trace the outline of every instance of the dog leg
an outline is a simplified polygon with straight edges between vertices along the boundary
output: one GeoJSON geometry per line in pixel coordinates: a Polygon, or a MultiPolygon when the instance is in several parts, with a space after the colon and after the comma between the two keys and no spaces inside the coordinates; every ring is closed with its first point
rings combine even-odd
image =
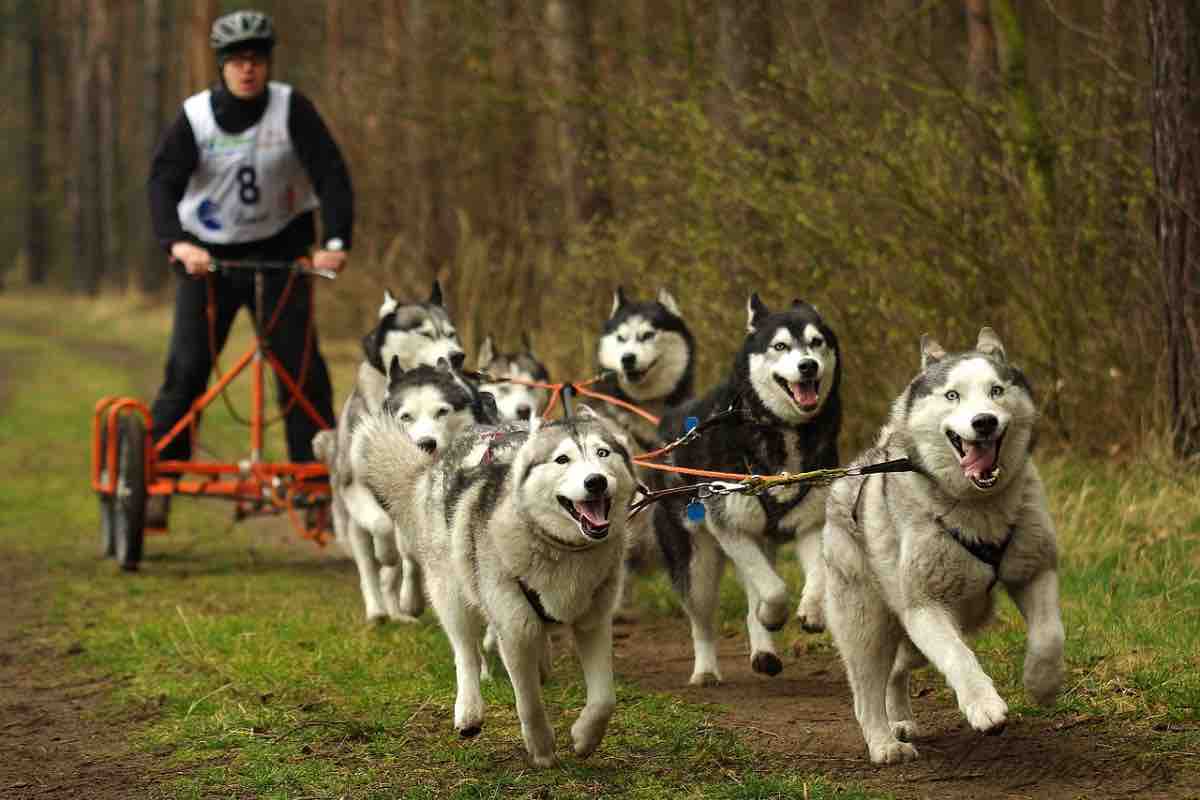
{"type": "Polygon", "coordinates": [[[348,518],[347,536],[360,578],[360,587],[363,597],[368,622],[378,623],[386,620],[388,616],[380,583],[379,566],[375,559],[371,535],[357,524],[352,518],[348,518]]]}
{"type": "Polygon", "coordinates": [[[688,569],[687,584],[682,600],[690,621],[695,660],[690,685],[717,685],[722,679],[717,656],[719,589],[725,561],[724,556],[714,539],[701,529],[694,532],[692,557],[688,569]]]}
{"type": "Polygon", "coordinates": [[[584,758],[595,751],[604,735],[616,704],[612,665],[613,653],[611,620],[605,617],[592,627],[575,626],[573,630],[576,648],[583,669],[587,692],[587,701],[578,719],[572,727],[572,736],[576,754],[584,758]]]}
{"type": "Polygon", "coordinates": [[[928,662],[906,637],[900,641],[888,684],[886,698],[886,709],[892,732],[899,741],[911,743],[919,734],[919,729],[912,713],[909,684],[911,671],[924,665],[928,662]]]}
{"type": "Polygon", "coordinates": [[[422,576],[420,564],[414,559],[406,555],[401,558],[402,566],[402,574],[401,583],[398,593],[398,607],[401,614],[405,617],[414,621],[421,616],[425,607],[425,599],[422,587],[422,576]]]}
{"type": "Polygon", "coordinates": [[[1007,721],[1007,704],[998,694],[991,679],[982,669],[975,655],[964,640],[956,623],[943,608],[931,606],[922,606],[906,610],[903,615],[904,627],[912,641],[942,673],[957,696],[960,709],[975,730],[986,733],[1000,733],[1007,721]]]}
{"type": "Polygon", "coordinates": [[[801,599],[796,616],[803,630],[810,633],[819,633],[825,629],[825,622],[823,610],[823,600],[825,592],[825,572],[824,561],[821,551],[821,529],[819,526],[808,531],[799,533],[796,543],[796,553],[804,571],[805,581],[801,599]]]}
{"type": "Polygon", "coordinates": [[[779,631],[786,623],[789,613],[789,601],[787,587],[770,562],[760,543],[740,534],[722,530],[714,532],[723,551],[735,564],[747,587],[752,586],[757,596],[755,604],[750,610],[768,631],[779,631]]]}
{"type": "Polygon", "coordinates": [[[487,634],[485,634],[483,642],[478,646],[478,657],[481,665],[480,674],[480,680],[484,682],[489,682],[494,679],[487,653],[487,634]]]}
{"type": "Polygon", "coordinates": [[[1056,571],[1051,569],[1040,573],[1027,584],[1009,587],[1010,594],[1027,622],[1027,651],[1024,666],[1023,683],[1030,696],[1040,705],[1052,705],[1063,683],[1064,671],[1063,647],[1065,638],[1061,615],[1056,571]]]}
{"type": "Polygon", "coordinates": [[[918,758],[918,752],[912,745],[897,739],[888,721],[886,706],[889,672],[896,658],[898,645],[903,634],[894,617],[886,607],[881,597],[871,588],[847,579],[835,570],[829,570],[825,612],[829,627],[845,665],[854,700],[854,710],[867,746],[870,760],[877,764],[906,762],[918,758]]]}
{"type": "Polygon", "coordinates": [[[521,625],[517,621],[512,626],[500,631],[498,639],[499,648],[513,687],[525,746],[534,766],[549,767],[556,763],[554,734],[549,722],[542,696],[539,665],[545,646],[545,636],[540,625],[521,625]]]}
{"type": "Polygon", "coordinates": [[[746,617],[746,623],[750,644],[752,671],[772,677],[782,671],[783,665],[777,654],[772,634],[762,625],[755,610],[759,607],[759,598],[752,583],[738,569],[737,573],[746,595],[748,610],[746,617]]]}
{"type": "Polygon", "coordinates": [[[471,609],[451,580],[431,577],[431,596],[437,617],[453,648],[455,663],[457,688],[454,717],[454,727],[463,738],[476,736],[482,728],[484,707],[480,684],[481,666],[479,648],[482,626],[476,612],[471,609]]]}

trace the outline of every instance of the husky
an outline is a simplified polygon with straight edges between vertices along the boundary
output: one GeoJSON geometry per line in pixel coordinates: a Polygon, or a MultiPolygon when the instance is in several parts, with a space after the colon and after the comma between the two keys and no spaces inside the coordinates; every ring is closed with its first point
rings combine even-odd
{"type": "MultiPolygon", "coordinates": [[[[655,300],[639,302],[628,300],[621,286],[614,291],[612,306],[597,343],[597,361],[604,377],[590,388],[641,408],[657,418],[669,407],[680,405],[691,398],[694,390],[694,339],[672,294],[666,289],[660,289],[655,300]]],[[[644,417],[619,406],[597,404],[596,409],[614,420],[632,436],[634,446],[644,452],[656,448],[659,443],[657,425],[644,417]]]]}
{"type": "Polygon", "coordinates": [[[622,585],[627,509],[634,490],[630,456],[608,424],[588,409],[582,408],[569,420],[544,423],[536,417],[525,427],[477,427],[460,435],[445,454],[434,460],[412,442],[392,417],[380,416],[366,420],[350,457],[398,528],[416,534],[410,540],[423,564],[426,593],[454,650],[457,684],[454,726],[464,738],[478,734],[483,722],[480,639],[486,623],[496,627],[502,659],[513,684],[525,747],[534,765],[542,767],[555,763],[554,735],[542,700],[540,666],[550,628],[561,626],[571,629],[587,684],[587,703],[572,729],[575,753],[585,757],[598,747],[615,706],[612,665],[612,616],[622,585]]]}
{"type": "MultiPolygon", "coordinates": [[[[663,440],[672,441],[683,433],[687,416],[704,420],[735,405],[741,412],[670,455],[674,465],[742,474],[771,475],[837,466],[841,410],[840,395],[841,366],[837,337],[813,306],[798,300],[782,311],[771,312],[755,292],[748,300],[747,334],[725,380],[705,395],[667,412],[659,426],[663,440]]],[[[782,628],[788,617],[788,588],[773,566],[778,546],[794,539],[806,575],[799,616],[806,629],[818,630],[824,625],[820,606],[824,591],[820,539],[827,489],[794,484],[761,496],[723,495],[703,499],[702,515],[685,510],[683,501],[667,500],[656,505],[654,528],[663,557],[691,622],[695,661],[690,682],[694,685],[716,684],[722,679],[716,655],[719,588],[726,558],[732,561],[747,596],[751,666],[756,672],[773,676],[783,670],[770,632],[782,628]]]]}
{"type": "Polygon", "coordinates": [[[915,471],[839,481],[828,497],[823,551],[827,565],[826,615],[853,692],[854,707],[872,763],[894,763],[916,759],[918,752],[910,742],[918,735],[909,700],[909,672],[930,662],[945,676],[968,723],[979,732],[998,733],[1006,724],[1007,706],[963,637],[985,625],[992,613],[994,585],[1003,584],[1028,624],[1028,642],[1023,675],[1025,688],[1037,703],[1050,704],[1062,686],[1064,633],[1059,605],[1056,537],[1041,479],[1031,457],[1037,415],[1029,383],[1021,371],[1008,362],[1003,345],[992,329],[984,326],[972,351],[949,355],[935,340],[921,339],[921,370],[895,402],[874,447],[859,455],[857,465],[907,457],[915,471]]]}
{"type": "MultiPolygon", "coordinates": [[[[354,429],[364,417],[380,414],[389,395],[389,368],[394,364],[399,374],[422,366],[435,368],[442,359],[456,371],[466,357],[443,301],[441,285],[435,279],[428,302],[401,303],[386,289],[376,325],[361,339],[364,358],[359,367],[353,391],[343,405],[336,426],[336,440],[328,442],[329,433],[314,436],[314,449],[330,468],[334,536],[358,566],[367,620],[375,623],[383,620],[412,621],[424,610],[416,563],[403,563],[400,596],[393,589],[395,575],[389,570],[398,563],[391,521],[353,471],[347,457],[354,429]],[[381,585],[381,576],[387,579],[387,585],[381,585]]],[[[456,391],[445,376],[432,376],[435,381],[422,396],[428,409],[451,408],[454,416],[443,421],[448,427],[464,414],[463,392],[456,391]],[[439,396],[440,387],[446,388],[447,394],[439,396]]],[[[402,385],[407,389],[428,373],[407,378],[402,385]]]]}
{"type": "Polygon", "coordinates": [[[522,351],[514,353],[503,353],[496,350],[490,334],[484,340],[479,349],[477,359],[477,371],[497,380],[482,380],[479,386],[480,391],[488,393],[494,397],[501,419],[511,421],[521,420],[526,421],[539,414],[547,406],[549,394],[548,389],[527,385],[531,383],[547,383],[549,379],[548,371],[535,355],[528,337],[522,335],[522,351]]]}

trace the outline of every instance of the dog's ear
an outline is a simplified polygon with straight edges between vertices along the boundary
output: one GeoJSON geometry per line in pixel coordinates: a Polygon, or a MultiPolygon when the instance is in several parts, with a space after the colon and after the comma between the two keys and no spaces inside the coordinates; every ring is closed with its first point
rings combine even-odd
{"type": "Polygon", "coordinates": [[[477,422],[483,424],[494,425],[500,422],[500,415],[495,397],[491,392],[478,392],[478,398],[479,412],[477,422]]]}
{"type": "Polygon", "coordinates": [[[764,317],[770,313],[768,308],[759,297],[756,291],[750,295],[747,306],[747,333],[753,334],[757,329],[758,325],[764,317]]]}
{"type": "Polygon", "coordinates": [[[614,293],[612,307],[610,311],[610,318],[616,315],[619,309],[628,302],[625,296],[622,286],[618,286],[614,293]]]}
{"type": "Polygon", "coordinates": [[[921,355],[921,368],[924,369],[946,357],[946,350],[929,334],[923,334],[920,339],[921,355]]]}
{"type": "Polygon", "coordinates": [[[452,370],[450,361],[444,357],[439,357],[436,362],[436,369],[442,372],[450,373],[452,370]]]}
{"type": "Polygon", "coordinates": [[[494,345],[490,333],[480,346],[477,358],[477,369],[481,371],[485,371],[495,357],[494,345]]]}
{"type": "Polygon", "coordinates": [[[669,290],[665,288],[660,288],[657,297],[657,301],[673,315],[678,318],[682,318],[682,314],[676,300],[669,290]]]}
{"type": "Polygon", "coordinates": [[[980,330],[976,346],[976,350],[984,354],[997,359],[1002,362],[1006,362],[1006,354],[1002,343],[999,337],[993,329],[989,326],[985,326],[980,330]]]}
{"type": "Polygon", "coordinates": [[[405,372],[400,363],[398,355],[393,355],[388,367],[387,372],[389,387],[397,382],[405,372]]]}
{"type": "Polygon", "coordinates": [[[574,416],[578,419],[588,421],[593,421],[598,419],[598,415],[594,409],[589,405],[579,404],[574,410],[574,416]]]}
{"type": "Polygon", "coordinates": [[[398,305],[398,301],[389,289],[385,289],[385,293],[384,300],[379,309],[378,313],[378,317],[381,318],[394,311],[398,305]]]}
{"type": "Polygon", "coordinates": [[[383,336],[383,326],[379,325],[365,335],[362,340],[362,347],[365,358],[370,365],[379,372],[386,375],[388,367],[383,363],[380,349],[383,336]]]}
{"type": "Polygon", "coordinates": [[[442,288],[439,281],[436,278],[433,280],[430,297],[427,303],[437,306],[444,306],[442,288]]]}

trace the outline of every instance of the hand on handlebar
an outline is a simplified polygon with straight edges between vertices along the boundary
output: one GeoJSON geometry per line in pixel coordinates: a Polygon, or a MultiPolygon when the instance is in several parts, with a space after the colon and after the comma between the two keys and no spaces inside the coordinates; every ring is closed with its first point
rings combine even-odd
{"type": "Polygon", "coordinates": [[[205,249],[186,241],[176,241],[171,247],[170,251],[172,260],[181,262],[189,276],[200,276],[206,274],[210,271],[212,263],[211,254],[205,249]]]}
{"type": "Polygon", "coordinates": [[[344,251],[317,250],[312,257],[312,265],[315,270],[326,270],[334,273],[338,273],[345,268],[347,253],[344,251]]]}

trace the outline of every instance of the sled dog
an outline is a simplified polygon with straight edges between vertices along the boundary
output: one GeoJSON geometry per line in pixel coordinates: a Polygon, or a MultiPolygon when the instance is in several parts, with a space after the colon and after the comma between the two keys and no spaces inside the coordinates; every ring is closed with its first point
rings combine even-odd
{"type": "MultiPolygon", "coordinates": [[[[352,434],[362,418],[380,413],[389,390],[389,366],[395,362],[402,372],[422,366],[435,367],[442,358],[455,368],[462,365],[465,355],[444,303],[440,285],[435,279],[428,301],[402,303],[386,290],[376,326],[361,340],[364,358],[359,367],[354,388],[343,405],[337,422],[335,442],[321,441],[331,435],[327,432],[314,437],[314,448],[318,454],[327,453],[331,476],[331,501],[335,535],[344,550],[354,558],[358,568],[367,619],[371,621],[393,620],[411,621],[424,610],[416,564],[399,565],[390,520],[352,470],[347,458],[352,434]],[[401,568],[403,584],[398,597],[393,587],[395,577],[386,568],[401,568]],[[388,584],[381,586],[381,569],[388,584]]],[[[462,393],[456,393],[450,406],[461,411],[462,393]]],[[[433,388],[424,397],[433,398],[437,390],[433,388]]],[[[445,379],[439,378],[440,384],[448,386],[445,379]]]]}
{"type": "MultiPolygon", "coordinates": [[[[662,440],[670,441],[683,434],[686,417],[693,416],[702,421],[736,403],[741,412],[670,455],[672,464],[742,474],[770,475],[837,466],[841,411],[839,388],[841,371],[837,338],[813,306],[798,300],[781,311],[771,312],[755,293],[749,297],[747,334],[725,380],[707,394],[666,413],[659,427],[662,440]]],[[[732,561],[746,593],[752,669],[769,676],[783,669],[770,633],[786,624],[789,597],[786,585],[773,566],[778,546],[795,539],[806,578],[798,616],[807,630],[822,629],[823,571],[820,556],[820,538],[827,489],[794,484],[760,496],[733,495],[715,496],[703,500],[703,515],[687,513],[684,500],[657,503],[654,527],[664,560],[690,619],[695,658],[691,684],[716,683],[722,678],[717,659],[717,620],[719,585],[727,558],[732,561]]]]}
{"type": "Polygon", "coordinates": [[[431,460],[387,414],[365,420],[351,456],[356,470],[392,516],[398,530],[408,530],[423,567],[426,592],[454,651],[457,685],[454,726],[463,737],[479,733],[483,719],[480,640],[486,623],[496,628],[500,653],[514,688],[525,746],[535,766],[548,766],[555,762],[555,742],[542,699],[539,668],[549,628],[562,625],[571,630],[584,671],[588,701],[572,729],[575,753],[586,757],[599,745],[615,705],[612,669],[612,615],[620,591],[626,532],[625,521],[634,486],[629,455],[607,423],[583,407],[570,420],[544,423],[536,417],[526,427],[475,427],[460,435],[445,454],[431,460]]]}
{"type": "Polygon", "coordinates": [[[542,412],[548,401],[549,393],[547,389],[526,385],[530,383],[548,383],[549,377],[546,367],[535,356],[527,336],[522,336],[522,350],[514,353],[497,352],[491,336],[487,336],[479,348],[477,360],[477,371],[493,378],[517,380],[480,381],[479,390],[491,394],[495,399],[500,418],[507,421],[528,420],[542,412]]]}
{"type": "Polygon", "coordinates": [[[1007,706],[963,637],[985,625],[993,608],[992,588],[1003,584],[1027,622],[1028,638],[1023,685],[1037,703],[1051,703],[1063,683],[1063,629],[1058,598],[1056,537],[1042,483],[1031,457],[1036,412],[1030,386],[1022,372],[1007,360],[1003,344],[991,328],[981,329],[974,350],[950,355],[928,336],[922,339],[921,370],[896,401],[874,447],[859,455],[858,465],[907,457],[916,471],[838,481],[829,494],[823,544],[827,570],[826,616],[853,690],[855,711],[872,763],[904,762],[918,757],[911,740],[918,734],[909,698],[909,671],[931,662],[944,675],[970,725],[980,732],[998,733],[1006,724],[1007,706]]]}

